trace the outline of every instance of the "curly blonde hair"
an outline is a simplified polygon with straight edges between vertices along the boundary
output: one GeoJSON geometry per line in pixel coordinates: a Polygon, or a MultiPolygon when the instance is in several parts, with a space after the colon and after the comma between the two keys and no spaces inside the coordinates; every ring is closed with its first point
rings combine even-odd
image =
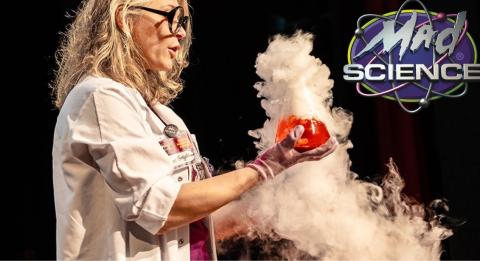
{"type": "MultiPolygon", "coordinates": [[[[144,67],[145,61],[133,40],[130,14],[140,12],[130,7],[147,3],[150,0],[84,0],[76,14],[74,21],[67,28],[56,54],[58,67],[55,78],[51,85],[55,107],[61,108],[68,94],[72,89],[84,76],[89,74],[101,77],[107,77],[139,91],[148,103],[160,102],[165,105],[169,103],[183,90],[183,82],[180,78],[181,71],[188,65],[188,51],[191,44],[191,22],[186,29],[186,37],[180,42],[181,46],[172,69],[167,72],[150,70],[144,67]],[[121,23],[124,25],[121,30],[117,27],[116,18],[117,9],[120,14],[121,23]]],[[[188,14],[188,0],[178,0],[180,5],[185,9],[186,16],[188,14]]]]}

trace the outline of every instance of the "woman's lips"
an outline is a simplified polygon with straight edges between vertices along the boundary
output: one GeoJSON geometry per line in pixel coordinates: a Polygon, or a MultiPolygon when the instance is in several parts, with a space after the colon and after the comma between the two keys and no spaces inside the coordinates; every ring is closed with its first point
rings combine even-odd
{"type": "Polygon", "coordinates": [[[176,56],[176,51],[175,51],[170,48],[168,49],[170,50],[168,50],[172,59],[173,58],[176,56]]]}
{"type": "Polygon", "coordinates": [[[168,49],[171,56],[171,58],[177,57],[176,56],[178,48],[178,47],[172,47],[168,48],[168,49]]]}

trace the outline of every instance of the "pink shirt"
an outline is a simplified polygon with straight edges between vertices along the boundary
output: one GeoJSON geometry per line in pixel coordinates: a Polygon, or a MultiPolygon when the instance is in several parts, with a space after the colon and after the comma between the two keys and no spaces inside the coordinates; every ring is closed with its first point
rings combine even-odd
{"type": "MultiPolygon", "coordinates": [[[[189,225],[190,239],[190,260],[211,260],[208,250],[209,234],[209,229],[205,226],[203,219],[194,222],[189,225]]],[[[196,179],[196,172],[194,168],[192,168],[192,180],[195,181],[196,179]]]]}
{"type": "Polygon", "coordinates": [[[199,220],[190,224],[190,260],[211,260],[210,256],[208,252],[209,232],[207,228],[203,222],[203,220],[199,220]]]}

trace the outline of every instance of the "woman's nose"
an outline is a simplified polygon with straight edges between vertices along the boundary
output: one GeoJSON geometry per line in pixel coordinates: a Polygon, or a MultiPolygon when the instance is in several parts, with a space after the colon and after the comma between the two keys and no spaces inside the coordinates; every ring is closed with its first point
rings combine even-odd
{"type": "Polygon", "coordinates": [[[179,31],[178,29],[177,35],[176,33],[176,36],[179,41],[183,40],[186,36],[186,32],[184,28],[182,26],[179,31]]]}

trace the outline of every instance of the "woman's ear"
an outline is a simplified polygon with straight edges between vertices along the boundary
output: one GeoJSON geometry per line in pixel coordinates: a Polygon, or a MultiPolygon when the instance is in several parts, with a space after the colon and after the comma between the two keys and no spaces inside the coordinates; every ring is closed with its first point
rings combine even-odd
{"type": "Polygon", "coordinates": [[[123,33],[124,31],[124,19],[121,17],[123,17],[122,12],[124,12],[124,5],[122,4],[117,7],[115,11],[115,20],[117,28],[123,33]]]}

